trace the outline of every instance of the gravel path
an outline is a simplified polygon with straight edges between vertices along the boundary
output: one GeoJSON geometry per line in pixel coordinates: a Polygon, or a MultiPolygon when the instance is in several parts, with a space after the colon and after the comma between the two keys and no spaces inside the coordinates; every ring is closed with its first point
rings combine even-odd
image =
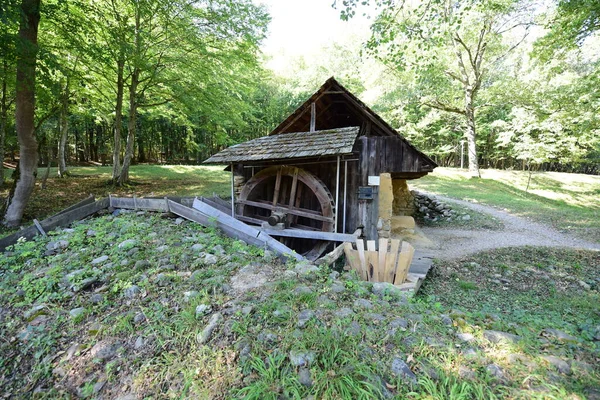
{"type": "Polygon", "coordinates": [[[440,200],[450,203],[456,203],[481,213],[489,214],[501,221],[505,225],[503,230],[476,230],[445,228],[421,227],[422,233],[432,242],[427,246],[437,259],[453,259],[486,250],[497,248],[521,246],[541,246],[574,248],[600,251],[600,244],[586,241],[560,232],[549,226],[522,218],[489,206],[435,195],[440,200]]]}

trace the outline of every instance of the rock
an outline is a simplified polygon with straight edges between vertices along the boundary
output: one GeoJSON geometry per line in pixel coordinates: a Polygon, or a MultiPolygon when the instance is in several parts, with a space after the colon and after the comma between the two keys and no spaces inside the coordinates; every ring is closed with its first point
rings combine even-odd
{"type": "Polygon", "coordinates": [[[103,263],[109,259],[109,257],[105,255],[94,259],[94,260],[91,261],[91,265],[98,265],[103,263]]]}
{"type": "Polygon", "coordinates": [[[292,365],[297,367],[306,366],[310,365],[314,361],[316,356],[315,352],[311,351],[302,351],[292,350],[289,354],[290,361],[292,365]]]}
{"type": "Polygon", "coordinates": [[[316,279],[318,274],[320,270],[317,266],[303,262],[296,264],[293,272],[296,272],[300,278],[312,281],[316,279]]]}
{"type": "Polygon", "coordinates": [[[252,305],[247,305],[249,306],[246,306],[241,309],[242,315],[247,316],[251,314],[254,308],[252,305]]]}
{"type": "Polygon", "coordinates": [[[506,332],[490,330],[485,330],[483,333],[484,338],[493,343],[507,342],[508,343],[515,343],[521,340],[520,336],[512,334],[506,332]]]}
{"type": "Polygon", "coordinates": [[[260,332],[257,336],[257,340],[260,342],[271,345],[277,343],[278,341],[278,336],[275,334],[271,332],[260,332]]]}
{"type": "Polygon", "coordinates": [[[292,309],[290,307],[286,306],[282,306],[274,311],[273,311],[272,315],[277,318],[283,318],[287,319],[290,315],[292,311],[292,309]]]}
{"type": "Polygon", "coordinates": [[[310,287],[306,286],[299,286],[294,289],[294,294],[299,295],[305,294],[309,294],[313,293],[313,291],[310,287]]]}
{"type": "Polygon", "coordinates": [[[77,285],[72,286],[71,289],[75,293],[86,290],[90,288],[95,285],[99,284],[101,282],[95,277],[91,277],[83,280],[77,285]]]}
{"type": "Polygon", "coordinates": [[[208,266],[217,264],[218,260],[218,259],[215,255],[209,254],[205,254],[202,260],[203,264],[207,265],[208,266]]]}
{"type": "Polygon", "coordinates": [[[352,309],[344,307],[344,308],[339,309],[335,314],[338,318],[345,318],[353,315],[354,313],[354,311],[352,309]]]}
{"type": "Polygon", "coordinates": [[[139,350],[145,345],[145,341],[143,337],[142,336],[138,336],[134,344],[134,348],[135,350],[139,350]]]}
{"type": "Polygon", "coordinates": [[[141,292],[140,288],[136,285],[133,285],[127,288],[123,291],[123,295],[127,298],[133,298],[137,295],[141,293],[141,292]]]}
{"type": "Polygon", "coordinates": [[[88,334],[92,335],[93,336],[97,335],[100,331],[102,327],[101,326],[98,322],[93,322],[88,328],[88,334]]]}
{"type": "Polygon", "coordinates": [[[464,342],[470,342],[474,340],[475,338],[472,334],[468,333],[457,333],[456,336],[458,339],[464,342]]]}
{"type": "Polygon", "coordinates": [[[199,252],[201,251],[206,247],[203,244],[197,243],[190,248],[194,251],[195,251],[199,252]]]}
{"type": "Polygon", "coordinates": [[[150,267],[151,265],[149,261],[145,260],[139,260],[135,262],[134,268],[137,270],[146,269],[150,267]]]}
{"type": "Polygon", "coordinates": [[[587,400],[600,400],[600,388],[596,387],[587,387],[583,389],[584,396],[585,395],[587,400]]]}
{"type": "Polygon", "coordinates": [[[302,367],[299,369],[298,376],[298,381],[303,385],[307,387],[311,387],[313,384],[311,377],[310,371],[308,368],[302,367]]]}
{"type": "Polygon", "coordinates": [[[211,317],[207,325],[202,332],[197,335],[196,339],[199,344],[203,344],[207,342],[212,334],[214,330],[223,319],[222,314],[218,313],[214,313],[211,317]]]}
{"type": "Polygon", "coordinates": [[[119,343],[112,344],[107,341],[100,341],[94,345],[90,351],[92,357],[98,359],[103,360],[109,360],[115,356],[118,349],[122,347],[119,343]]]}
{"type": "Polygon", "coordinates": [[[495,364],[490,364],[486,366],[486,370],[489,374],[497,379],[502,380],[506,377],[502,368],[495,364]]]}
{"type": "Polygon", "coordinates": [[[540,357],[542,358],[555,367],[558,371],[559,372],[566,375],[571,375],[572,371],[570,365],[565,361],[555,356],[551,355],[548,355],[540,357]]]}
{"type": "Polygon", "coordinates": [[[29,310],[24,313],[24,315],[25,319],[29,322],[33,320],[37,317],[43,315],[48,315],[49,311],[46,305],[35,305],[29,310]]]}
{"type": "Polygon", "coordinates": [[[476,376],[475,372],[469,368],[462,365],[460,365],[459,368],[458,374],[461,378],[469,380],[473,380],[477,377],[476,376]]]}
{"type": "Polygon", "coordinates": [[[91,236],[96,236],[96,231],[91,229],[90,229],[86,232],[86,236],[90,237],[91,236]]]}
{"type": "Polygon", "coordinates": [[[382,314],[374,313],[365,313],[364,316],[365,319],[368,319],[372,321],[376,324],[378,324],[385,320],[386,319],[382,314]]]}
{"type": "Polygon", "coordinates": [[[165,245],[160,245],[162,246],[159,246],[154,250],[160,253],[164,252],[169,249],[169,246],[165,245]]]}
{"type": "Polygon", "coordinates": [[[346,290],[345,286],[342,282],[336,281],[332,283],[331,290],[332,292],[337,294],[342,293],[346,290]]]}
{"type": "Polygon", "coordinates": [[[587,291],[591,290],[591,285],[590,285],[584,281],[580,280],[578,283],[580,287],[587,291]]]}
{"type": "Polygon", "coordinates": [[[383,297],[386,295],[396,296],[401,294],[401,290],[396,286],[390,283],[386,282],[377,282],[373,284],[371,289],[373,294],[377,295],[379,297],[383,297]]]}
{"type": "Polygon", "coordinates": [[[406,319],[402,318],[399,318],[392,320],[389,325],[389,328],[393,331],[393,335],[399,329],[403,331],[407,329],[408,327],[408,322],[406,319]]]}
{"type": "Polygon", "coordinates": [[[373,308],[373,304],[369,300],[361,298],[360,298],[354,301],[354,307],[357,308],[371,309],[373,308]]]}
{"type": "Polygon", "coordinates": [[[95,293],[91,295],[89,299],[90,303],[97,304],[102,303],[104,300],[104,295],[103,295],[99,293],[95,293]]]}
{"type": "Polygon", "coordinates": [[[580,341],[577,337],[575,337],[557,329],[547,328],[540,332],[542,336],[559,341],[563,342],[567,342],[576,343],[580,341]]]}
{"type": "Polygon", "coordinates": [[[177,225],[181,225],[185,220],[182,218],[179,217],[175,219],[174,224],[177,225]]]}
{"type": "Polygon", "coordinates": [[[452,326],[453,322],[451,318],[447,315],[443,314],[439,316],[443,324],[447,326],[452,326]]]}
{"type": "Polygon", "coordinates": [[[219,255],[222,256],[226,254],[226,252],[222,245],[221,246],[220,244],[213,247],[213,254],[219,255]]]}
{"type": "Polygon", "coordinates": [[[329,274],[329,278],[335,281],[336,280],[338,279],[340,275],[339,272],[335,271],[333,271],[329,274]]]}
{"type": "Polygon", "coordinates": [[[134,317],[134,322],[135,324],[139,324],[145,321],[146,319],[145,315],[142,313],[136,313],[136,314],[134,317]]]}
{"type": "Polygon", "coordinates": [[[76,318],[84,314],[85,312],[85,308],[83,307],[79,307],[77,308],[71,309],[69,313],[72,318],[76,318]]]}
{"type": "Polygon", "coordinates": [[[395,357],[392,361],[391,368],[391,372],[396,376],[402,378],[406,382],[412,384],[416,384],[417,380],[416,376],[409,367],[404,360],[399,357],[395,357]]]}
{"type": "Polygon", "coordinates": [[[160,273],[156,276],[155,281],[157,285],[162,287],[167,286],[171,283],[171,279],[170,276],[163,273],[160,273]]]}
{"type": "Polygon", "coordinates": [[[128,239],[124,241],[120,243],[119,243],[117,247],[120,249],[133,247],[136,243],[136,240],[132,239],[128,239]]]}
{"type": "Polygon", "coordinates": [[[357,322],[356,321],[352,321],[345,331],[346,334],[352,336],[361,336],[362,334],[362,329],[361,325],[357,322]]]}
{"type": "Polygon", "coordinates": [[[467,214],[468,215],[463,215],[461,218],[462,220],[467,221],[471,219],[471,216],[467,214]]]}
{"type": "Polygon", "coordinates": [[[314,311],[306,309],[301,311],[298,315],[297,328],[301,328],[305,327],[308,322],[313,318],[315,317],[314,311]]]}
{"type": "Polygon", "coordinates": [[[196,318],[198,318],[207,314],[211,312],[211,310],[212,310],[210,305],[202,304],[201,304],[197,306],[195,312],[196,318]]]}
{"type": "Polygon", "coordinates": [[[466,358],[477,358],[478,356],[478,354],[476,350],[472,348],[466,348],[462,353],[462,355],[466,358]]]}

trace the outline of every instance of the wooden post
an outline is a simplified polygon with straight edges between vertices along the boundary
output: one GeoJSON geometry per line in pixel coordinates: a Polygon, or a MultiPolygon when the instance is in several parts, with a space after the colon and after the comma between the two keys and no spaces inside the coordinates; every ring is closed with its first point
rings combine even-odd
{"type": "Polygon", "coordinates": [[[315,132],[316,128],[316,105],[313,101],[313,103],[311,103],[311,111],[310,128],[310,132],[315,132]]]}
{"type": "Polygon", "coordinates": [[[348,162],[349,161],[345,160],[344,165],[344,192],[343,196],[344,200],[343,220],[342,233],[346,233],[346,227],[347,205],[347,186],[348,166],[348,162]]]}
{"type": "Polygon", "coordinates": [[[231,174],[231,215],[234,219],[235,217],[235,198],[234,179],[234,164],[230,162],[231,174]]]}
{"type": "Polygon", "coordinates": [[[334,225],[334,233],[337,233],[338,229],[337,227],[338,223],[338,219],[339,199],[340,174],[340,157],[338,154],[337,158],[336,177],[336,187],[335,204],[334,225]]]}

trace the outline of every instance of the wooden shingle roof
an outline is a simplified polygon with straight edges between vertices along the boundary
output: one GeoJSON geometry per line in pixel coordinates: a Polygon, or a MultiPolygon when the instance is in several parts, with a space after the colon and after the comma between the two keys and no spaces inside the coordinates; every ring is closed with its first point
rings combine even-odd
{"type": "Polygon", "coordinates": [[[203,163],[207,164],[226,164],[234,162],[291,159],[300,158],[343,155],[352,153],[353,146],[360,131],[360,127],[346,127],[312,132],[298,132],[279,135],[261,137],[247,142],[232,146],[212,156],[203,163]]]}

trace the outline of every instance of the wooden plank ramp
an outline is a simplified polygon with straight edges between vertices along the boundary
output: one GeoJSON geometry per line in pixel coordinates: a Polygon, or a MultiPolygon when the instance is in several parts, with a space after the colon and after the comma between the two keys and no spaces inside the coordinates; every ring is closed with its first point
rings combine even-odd
{"type": "Polygon", "coordinates": [[[109,208],[109,198],[104,198],[97,201],[90,202],[89,197],[81,202],[77,203],[78,207],[72,206],[48,218],[38,222],[39,226],[33,225],[17,232],[13,234],[0,239],[0,251],[4,250],[9,246],[15,244],[21,236],[27,240],[31,239],[40,233],[40,227],[42,231],[48,232],[58,227],[62,227],[67,226],[74,222],[85,218],[103,209],[109,208]]]}

